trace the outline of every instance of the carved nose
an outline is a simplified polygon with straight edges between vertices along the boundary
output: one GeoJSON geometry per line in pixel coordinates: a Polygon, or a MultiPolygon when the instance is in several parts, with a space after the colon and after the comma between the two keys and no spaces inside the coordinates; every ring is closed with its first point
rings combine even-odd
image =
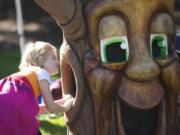
{"type": "Polygon", "coordinates": [[[154,61],[150,55],[147,47],[142,40],[134,43],[132,47],[132,51],[130,56],[129,59],[126,69],[125,73],[128,78],[137,81],[147,81],[157,77],[158,76],[160,71],[158,66],[154,61]],[[139,44],[140,43],[142,44],[139,44]]]}

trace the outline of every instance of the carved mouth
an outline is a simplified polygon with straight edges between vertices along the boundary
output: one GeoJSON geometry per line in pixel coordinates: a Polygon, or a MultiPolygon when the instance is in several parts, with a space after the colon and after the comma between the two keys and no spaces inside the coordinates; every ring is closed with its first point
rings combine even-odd
{"type": "Polygon", "coordinates": [[[159,127],[159,125],[158,124],[162,117],[160,113],[161,109],[160,105],[163,100],[164,95],[164,91],[160,83],[157,79],[146,82],[138,82],[132,81],[124,77],[123,76],[121,85],[120,86],[118,90],[118,96],[121,100],[122,102],[120,103],[121,119],[123,127],[122,131],[124,131],[126,135],[153,135],[157,133],[157,127],[159,127]]]}
{"type": "Polygon", "coordinates": [[[118,110],[115,110],[121,115],[117,116],[119,122],[117,123],[119,128],[117,132],[123,135],[159,135],[166,134],[167,130],[166,131],[167,126],[167,122],[166,105],[165,100],[162,100],[157,106],[150,109],[143,110],[130,107],[124,103],[122,101],[120,104],[118,110]]]}
{"type": "Polygon", "coordinates": [[[151,109],[145,110],[139,110],[131,108],[122,103],[121,106],[121,113],[123,129],[126,135],[155,135],[158,125],[158,107],[155,107],[151,109]]]}

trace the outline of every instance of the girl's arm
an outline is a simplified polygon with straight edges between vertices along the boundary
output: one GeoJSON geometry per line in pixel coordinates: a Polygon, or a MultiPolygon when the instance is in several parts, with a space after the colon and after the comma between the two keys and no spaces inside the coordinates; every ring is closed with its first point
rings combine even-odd
{"type": "MultiPolygon", "coordinates": [[[[63,106],[67,108],[68,108],[72,101],[73,100],[71,96],[69,95],[65,95],[62,99],[56,100],[53,102],[61,106],[63,106]]],[[[44,103],[40,103],[42,104],[39,104],[39,112],[37,113],[42,114],[49,112],[49,111],[44,103]]]]}
{"type": "Polygon", "coordinates": [[[47,111],[48,108],[49,111],[56,113],[61,112],[65,112],[69,110],[73,102],[73,100],[72,96],[68,95],[64,95],[64,97],[62,99],[54,101],[54,100],[50,91],[50,85],[48,81],[44,79],[45,80],[41,80],[40,83],[40,87],[41,93],[43,97],[45,105],[41,104],[40,107],[40,113],[48,112],[47,111]],[[46,106],[47,108],[46,110],[46,106]]]}
{"type": "MultiPolygon", "coordinates": [[[[56,100],[53,102],[61,106],[63,106],[67,108],[69,107],[69,104],[70,106],[72,101],[73,103],[72,99],[73,100],[72,96],[68,94],[66,95],[64,95],[62,99],[56,100]]],[[[37,113],[42,114],[49,112],[49,111],[44,103],[40,103],[42,104],[39,104],[39,112],[37,113]]]]}
{"type": "Polygon", "coordinates": [[[39,110],[38,114],[43,114],[49,112],[49,111],[44,103],[40,103],[42,104],[39,104],[39,110]]]}

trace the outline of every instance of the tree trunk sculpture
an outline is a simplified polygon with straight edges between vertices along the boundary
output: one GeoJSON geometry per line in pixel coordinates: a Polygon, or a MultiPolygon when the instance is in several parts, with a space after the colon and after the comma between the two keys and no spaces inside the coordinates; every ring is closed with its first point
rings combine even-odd
{"type": "Polygon", "coordinates": [[[175,52],[173,11],[174,12],[174,0],[35,0],[38,4],[48,12],[57,22],[64,32],[64,41],[60,50],[60,66],[62,78],[62,83],[63,93],[68,93],[75,97],[73,106],[71,110],[65,114],[66,122],[68,126],[68,134],[71,135],[177,135],[177,94],[180,89],[180,66],[177,55],[175,52]]]}

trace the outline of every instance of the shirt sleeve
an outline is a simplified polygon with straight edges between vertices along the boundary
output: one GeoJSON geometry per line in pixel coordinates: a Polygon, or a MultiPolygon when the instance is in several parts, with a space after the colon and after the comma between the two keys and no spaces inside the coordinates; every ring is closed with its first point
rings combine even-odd
{"type": "Polygon", "coordinates": [[[46,79],[44,80],[46,80],[51,84],[52,83],[50,77],[49,73],[45,70],[40,68],[36,70],[35,69],[35,73],[37,76],[39,81],[46,79]]]}

